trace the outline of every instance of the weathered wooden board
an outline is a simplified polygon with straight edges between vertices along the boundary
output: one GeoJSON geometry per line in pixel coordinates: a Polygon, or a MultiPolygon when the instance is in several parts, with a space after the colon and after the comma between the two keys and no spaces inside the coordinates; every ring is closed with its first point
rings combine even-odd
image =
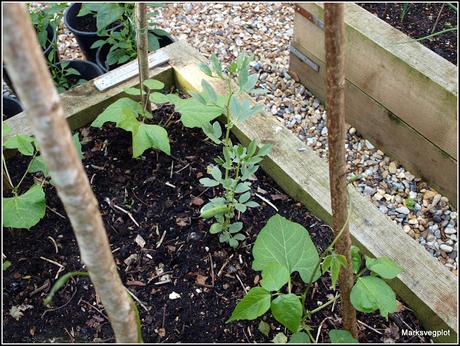
{"type": "MultiPolygon", "coordinates": [[[[353,86],[351,93],[356,97],[354,110],[352,114],[347,113],[347,121],[372,141],[373,140],[394,158],[421,176],[456,203],[457,197],[457,67],[418,42],[408,42],[410,38],[360,7],[349,2],[346,6],[345,20],[347,52],[346,63],[346,78],[353,86]],[[382,110],[376,113],[382,115],[385,119],[377,119],[377,115],[373,113],[376,109],[382,110]],[[413,137],[403,138],[411,132],[419,135],[413,137]],[[425,152],[424,160],[418,160],[419,154],[425,152]],[[358,91],[368,96],[366,100],[358,91]],[[401,126],[395,127],[396,122],[401,126]]],[[[324,32],[320,25],[323,18],[323,5],[319,3],[299,3],[295,14],[292,46],[307,56],[317,60],[320,66],[324,66],[325,57],[324,46],[324,32]]],[[[291,59],[290,71],[299,75],[307,87],[313,90],[324,90],[324,82],[316,77],[313,70],[306,64],[299,63],[298,59],[291,59]]],[[[318,97],[326,95],[317,92],[318,97]]],[[[319,74],[323,75],[320,67],[319,74]]]]}
{"type": "MultiPolygon", "coordinates": [[[[450,272],[388,218],[383,214],[355,189],[351,189],[352,212],[350,226],[353,240],[364,252],[373,256],[389,256],[405,269],[397,278],[389,282],[405,303],[414,309],[426,328],[431,329],[451,328],[454,341],[457,330],[457,312],[456,277],[450,272]]],[[[269,114],[258,114],[247,121],[236,125],[234,132],[240,141],[247,143],[254,138],[260,143],[273,143],[272,151],[263,163],[263,167],[287,193],[304,204],[314,213],[327,222],[331,222],[331,213],[327,162],[319,157],[311,150],[297,151],[306,146],[287,129],[281,126],[269,114]]],[[[181,89],[187,92],[201,89],[201,79],[207,79],[218,90],[224,90],[224,85],[215,79],[211,79],[202,73],[197,66],[203,59],[197,51],[184,45],[170,61],[175,71],[176,81],[181,89]]]]}
{"type": "MultiPolygon", "coordinates": [[[[121,91],[125,88],[138,85],[137,75],[116,86],[101,93],[94,85],[94,81],[90,81],[61,94],[61,101],[70,126],[72,130],[86,125],[92,121],[106,107],[117,99],[123,96],[131,97],[121,91]]],[[[6,121],[12,130],[7,137],[14,135],[18,133],[31,135],[32,131],[27,120],[25,111],[7,120],[6,121]]],[[[155,78],[165,83],[165,88],[169,90],[174,84],[173,70],[168,63],[151,70],[151,76],[155,75],[155,78]]]]}
{"type": "MultiPolygon", "coordinates": [[[[372,205],[367,199],[352,188],[351,192],[352,210],[350,228],[354,242],[367,254],[374,256],[388,256],[396,260],[405,270],[398,278],[389,282],[404,302],[414,310],[427,329],[451,328],[452,332],[450,340],[455,340],[457,329],[457,314],[456,277],[432,257],[418,244],[372,205]]],[[[300,151],[296,150],[306,146],[287,129],[281,126],[268,114],[258,114],[249,120],[236,126],[233,131],[240,141],[247,144],[250,139],[257,139],[258,143],[273,143],[273,148],[262,166],[289,195],[305,204],[313,213],[327,222],[331,223],[331,213],[329,193],[327,161],[319,158],[311,149],[300,151]]],[[[201,78],[207,79],[219,90],[223,90],[224,86],[215,80],[211,80],[200,71],[196,64],[205,60],[199,53],[184,42],[180,41],[162,49],[170,56],[170,66],[156,68],[150,72],[152,77],[162,80],[169,86],[174,83],[186,92],[200,89],[201,78]]],[[[74,90],[76,101],[67,92],[62,98],[69,122],[73,128],[86,125],[110,102],[122,95],[122,88],[135,85],[136,80],[131,80],[101,94],[90,85],[84,96],[82,90],[74,90]]],[[[27,121],[22,114],[8,120],[15,133],[19,131],[23,134],[28,127],[27,121]]]]}
{"type": "MultiPolygon", "coordinates": [[[[404,34],[357,5],[347,2],[345,15],[347,52],[346,73],[347,79],[365,92],[450,155],[456,158],[457,148],[457,108],[457,67],[418,42],[407,43],[411,39],[404,34]]],[[[322,61],[325,61],[324,39],[324,31],[296,12],[294,27],[293,45],[297,48],[301,45],[322,61]]],[[[317,17],[323,19],[323,5],[318,3],[303,3],[297,5],[317,17]]]]}
{"type": "MultiPolygon", "coordinates": [[[[346,120],[351,124],[368,140],[391,157],[397,159],[407,169],[417,176],[422,176],[435,188],[448,196],[454,206],[457,202],[457,161],[451,157],[432,143],[426,140],[423,136],[365,93],[351,82],[346,80],[345,92],[346,96],[346,120]]],[[[307,53],[300,48],[301,53],[305,54],[309,59],[319,66],[318,73],[306,66],[295,54],[291,53],[289,71],[296,73],[302,84],[306,85],[313,94],[323,101],[326,101],[325,64],[315,56],[307,53]]]]}

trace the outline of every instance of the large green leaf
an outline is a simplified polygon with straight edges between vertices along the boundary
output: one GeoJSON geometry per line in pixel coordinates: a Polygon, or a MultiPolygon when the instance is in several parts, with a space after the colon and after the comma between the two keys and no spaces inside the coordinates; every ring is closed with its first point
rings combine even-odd
{"type": "Polygon", "coordinates": [[[235,320],[253,320],[262,315],[270,309],[270,303],[271,297],[270,292],[260,287],[255,287],[250,290],[242,300],[238,303],[233,312],[231,316],[225,323],[228,323],[235,320]]]}
{"type": "Polygon", "coordinates": [[[124,11],[122,7],[118,4],[114,3],[110,4],[106,4],[106,5],[102,11],[98,11],[96,18],[96,23],[97,29],[98,31],[102,30],[106,28],[111,24],[120,19],[124,11]]]}
{"type": "Polygon", "coordinates": [[[163,127],[156,125],[149,125],[141,123],[137,131],[133,132],[133,157],[139,157],[146,149],[151,148],[157,149],[162,151],[170,156],[170,147],[169,140],[167,132],[163,127]]]}
{"type": "Polygon", "coordinates": [[[110,105],[100,114],[97,117],[91,124],[92,127],[102,127],[105,122],[113,122],[117,124],[117,126],[123,115],[127,113],[131,113],[136,116],[143,112],[142,106],[137,102],[129,98],[124,97],[119,99],[110,105]]]}
{"type": "Polygon", "coordinates": [[[262,272],[262,277],[261,286],[269,291],[277,291],[280,289],[288,282],[290,275],[286,267],[278,263],[272,263],[265,266],[262,272]]]}
{"type": "MultiPolygon", "coordinates": [[[[290,221],[277,214],[270,218],[264,228],[260,231],[253,248],[254,261],[252,266],[254,270],[263,270],[266,265],[273,263],[278,263],[286,267],[290,273],[298,271],[303,281],[308,283],[315,267],[319,260],[318,252],[313,244],[307,231],[302,225],[290,221]]],[[[318,270],[313,278],[313,282],[321,276],[318,270]]]]}
{"type": "Polygon", "coordinates": [[[24,228],[30,229],[29,228],[37,224],[45,214],[46,205],[45,202],[45,193],[40,185],[34,185],[26,192],[24,194],[8,198],[3,198],[3,227],[24,228]]]}
{"type": "Polygon", "coordinates": [[[377,274],[385,279],[391,279],[395,278],[398,274],[402,272],[402,268],[399,267],[393,260],[386,256],[377,258],[371,258],[366,256],[366,267],[371,271],[377,274]]]}
{"type": "Polygon", "coordinates": [[[354,285],[350,294],[350,300],[354,307],[359,311],[369,313],[380,309],[380,313],[383,317],[388,318],[388,313],[392,313],[396,311],[397,307],[397,303],[395,294],[391,288],[381,278],[370,276],[366,276],[358,278],[358,279],[355,285],[354,285]]]}
{"type": "Polygon", "coordinates": [[[338,343],[338,344],[343,343],[347,344],[352,343],[359,343],[357,339],[354,338],[348,330],[330,330],[329,333],[330,341],[335,344],[338,343]]]}
{"type": "Polygon", "coordinates": [[[32,156],[34,153],[35,149],[33,143],[34,143],[34,139],[30,136],[18,134],[10,137],[3,144],[5,148],[10,149],[16,149],[22,154],[28,156],[32,156]]]}
{"type": "Polygon", "coordinates": [[[284,326],[294,333],[298,331],[301,322],[303,310],[302,305],[299,298],[296,294],[283,294],[274,299],[271,304],[271,310],[274,318],[284,326]]]}
{"type": "Polygon", "coordinates": [[[174,102],[176,111],[181,114],[181,120],[184,126],[190,128],[196,128],[194,127],[202,128],[208,125],[213,120],[220,116],[223,112],[223,109],[217,106],[213,105],[205,105],[194,99],[181,99],[180,102],[174,102]]]}

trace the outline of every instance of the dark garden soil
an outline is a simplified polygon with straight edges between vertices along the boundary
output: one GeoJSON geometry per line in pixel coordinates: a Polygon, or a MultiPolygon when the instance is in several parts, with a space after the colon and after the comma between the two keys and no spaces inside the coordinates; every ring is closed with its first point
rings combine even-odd
{"type": "Polygon", "coordinates": [[[89,14],[84,16],[78,17],[78,21],[76,20],[74,21],[73,26],[78,30],[84,32],[97,32],[96,19],[93,15],[89,14]]]}
{"type": "MultiPolygon", "coordinates": [[[[127,132],[107,125],[102,129],[86,128],[80,129],[80,139],[83,143],[84,165],[99,203],[114,254],[122,280],[132,293],[143,302],[144,307],[139,306],[144,342],[269,342],[281,328],[273,318],[263,318],[273,326],[268,338],[257,329],[259,321],[244,321],[225,324],[236,304],[244,296],[244,290],[256,285],[261,274],[251,270],[252,257],[251,248],[259,231],[276,211],[256,197],[255,192],[271,201],[279,210],[280,214],[307,227],[320,253],[333,240],[330,228],[312,215],[303,207],[285,195],[272,179],[259,170],[253,184],[253,198],[262,205],[245,213],[241,218],[244,223],[247,239],[236,251],[219,242],[217,236],[208,233],[209,223],[199,218],[199,210],[202,204],[218,192],[213,189],[204,189],[197,180],[206,174],[206,167],[216,155],[220,154],[221,148],[207,141],[200,131],[185,129],[177,122],[178,116],[174,113],[172,126],[168,128],[172,151],[171,157],[149,150],[139,159],[132,159],[130,150],[131,138],[127,132]],[[129,211],[140,227],[126,214],[117,209],[115,205],[129,211]],[[140,235],[146,244],[142,248],[135,240],[140,235]],[[171,300],[170,296],[175,291],[181,298],[171,300]]],[[[3,289],[3,340],[7,342],[114,342],[113,333],[100,303],[88,278],[75,278],[56,294],[51,307],[43,307],[42,301],[58,276],[71,271],[84,270],[81,264],[77,244],[62,206],[52,186],[46,185],[48,209],[44,219],[30,230],[3,230],[3,252],[13,264],[4,274],[3,289]],[[25,307],[22,317],[17,320],[10,315],[11,307],[25,307]]],[[[420,329],[418,321],[410,311],[403,307],[387,321],[376,314],[358,314],[362,342],[412,342],[429,341],[415,337],[401,336],[401,329],[420,329]]],[[[327,330],[341,327],[339,304],[331,304],[312,319],[314,337],[321,326],[318,342],[328,342],[327,330]]],[[[309,301],[311,308],[327,301],[327,296],[332,294],[329,277],[324,277],[316,283],[309,301]]],[[[27,162],[19,156],[8,160],[13,181],[18,181],[27,162]]],[[[173,109],[164,105],[156,112],[160,119],[168,119],[173,109]]],[[[299,293],[302,287],[298,275],[294,280],[294,290],[299,293]]],[[[33,182],[29,177],[24,186],[33,182]]]]}
{"type": "MultiPolygon", "coordinates": [[[[403,3],[357,3],[359,5],[406,34],[412,38],[419,38],[447,29],[457,27],[457,15],[456,11],[447,5],[440,2],[425,3],[417,2],[412,2],[408,8],[407,12],[401,22],[401,14],[403,10],[403,3]],[[439,19],[434,30],[433,29],[439,14],[439,19]]],[[[457,31],[451,31],[419,42],[456,65],[457,63],[457,31]]]]}

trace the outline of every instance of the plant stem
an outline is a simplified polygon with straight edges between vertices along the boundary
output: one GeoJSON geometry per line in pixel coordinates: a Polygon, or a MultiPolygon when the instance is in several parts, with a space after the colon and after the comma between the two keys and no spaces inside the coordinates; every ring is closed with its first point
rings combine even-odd
{"type": "Polygon", "coordinates": [[[320,266],[320,264],[323,260],[326,255],[332,250],[335,244],[341,236],[346,228],[349,222],[349,220],[351,213],[351,198],[348,198],[349,202],[347,219],[342,227],[339,232],[325,251],[320,255],[319,260],[316,265],[313,271],[304,293],[302,295],[302,306],[306,305],[305,304],[305,302],[309,289],[311,288],[313,279],[317,272],[320,266]]]}
{"type": "Polygon", "coordinates": [[[27,174],[29,170],[31,164],[36,156],[38,152],[39,151],[35,151],[35,152],[31,160],[30,160],[26,169],[18,184],[12,189],[15,191],[17,191],[22,182],[27,174]]]}
{"type": "Polygon", "coordinates": [[[9,190],[13,190],[13,185],[7,166],[6,161],[4,157],[3,152],[2,154],[3,174],[7,179],[6,182],[8,185],[4,187],[9,190]]]}
{"type": "MultiPolygon", "coordinates": [[[[229,140],[231,126],[231,121],[230,102],[233,95],[233,89],[231,85],[231,78],[230,76],[226,78],[227,85],[227,89],[229,93],[227,103],[225,108],[226,122],[226,133],[224,143],[224,151],[226,147],[228,150],[230,145],[229,140]]],[[[223,227],[224,231],[228,229],[229,225],[230,219],[225,216],[224,224],[223,227]]],[[[227,188],[226,187],[225,196],[227,203],[230,195],[231,187],[227,188]]],[[[230,168],[225,166],[225,176],[224,181],[228,180],[230,168]]],[[[233,202],[233,196],[232,199],[233,202]]]]}
{"type": "Polygon", "coordinates": [[[340,298],[340,294],[339,294],[334,297],[334,298],[329,300],[325,303],[321,305],[313,310],[307,312],[308,315],[310,316],[318,312],[334,302],[339,298],[340,298]]]}

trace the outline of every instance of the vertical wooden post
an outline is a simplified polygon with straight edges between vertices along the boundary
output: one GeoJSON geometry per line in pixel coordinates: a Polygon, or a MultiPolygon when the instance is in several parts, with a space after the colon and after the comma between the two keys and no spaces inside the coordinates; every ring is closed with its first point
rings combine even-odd
{"type": "Polygon", "coordinates": [[[55,183],[56,189],[69,218],[79,245],[82,261],[86,266],[92,282],[105,308],[115,333],[116,341],[125,343],[138,341],[138,334],[136,318],[131,300],[118,274],[96,199],[92,191],[86,174],[72,141],[72,136],[63,111],[59,96],[56,90],[25,6],[21,3],[9,3],[4,5],[2,29],[4,33],[4,42],[3,51],[9,74],[24,106],[25,111],[44,160],[55,183]]]}
{"type": "MultiPolygon", "coordinates": [[[[332,210],[333,214],[333,228],[336,235],[346,223],[348,210],[347,180],[345,154],[345,137],[346,133],[345,120],[345,97],[344,93],[345,81],[344,16],[344,4],[325,4],[325,39],[326,61],[327,105],[327,120],[329,155],[329,172],[332,210]]],[[[346,225],[344,230],[336,245],[337,254],[344,255],[348,263],[348,268],[342,268],[339,277],[339,285],[341,293],[342,317],[344,326],[356,339],[358,335],[356,317],[356,312],[350,301],[350,293],[354,283],[354,275],[352,269],[351,253],[350,249],[351,241],[348,225],[346,225]]]]}
{"type": "Polygon", "coordinates": [[[142,102],[144,109],[148,112],[152,111],[150,102],[148,96],[149,89],[143,85],[144,80],[149,79],[148,52],[148,34],[147,11],[147,3],[135,3],[135,19],[137,31],[136,30],[137,53],[138,62],[139,70],[139,77],[141,88],[141,96],[142,102]]]}

